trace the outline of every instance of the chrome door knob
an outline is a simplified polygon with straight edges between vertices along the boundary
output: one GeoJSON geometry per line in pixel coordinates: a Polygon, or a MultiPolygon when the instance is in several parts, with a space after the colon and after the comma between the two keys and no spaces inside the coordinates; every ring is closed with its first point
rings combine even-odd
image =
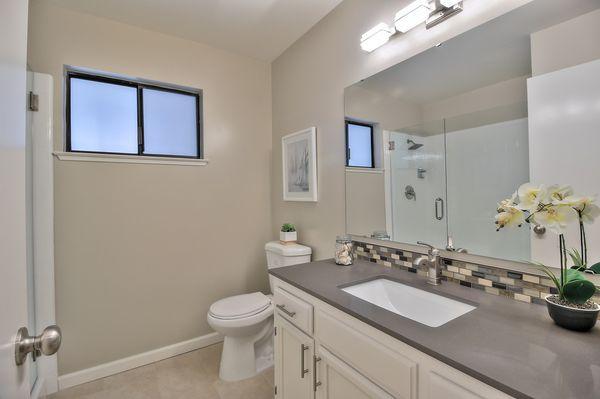
{"type": "Polygon", "coordinates": [[[15,362],[17,366],[24,364],[28,353],[32,353],[33,360],[42,355],[50,356],[56,353],[60,347],[62,338],[62,334],[60,328],[55,324],[44,329],[42,333],[38,336],[29,336],[28,330],[25,326],[18,330],[15,345],[15,362]]]}

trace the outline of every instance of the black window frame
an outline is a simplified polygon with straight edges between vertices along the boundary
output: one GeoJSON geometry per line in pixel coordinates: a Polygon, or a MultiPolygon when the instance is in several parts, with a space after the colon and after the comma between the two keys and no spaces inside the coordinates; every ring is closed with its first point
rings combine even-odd
{"type": "Polygon", "coordinates": [[[351,120],[345,120],[345,131],[346,153],[346,162],[345,166],[353,168],[375,168],[374,149],[374,128],[373,124],[364,123],[351,120]],[[357,166],[349,165],[350,158],[349,137],[349,125],[354,125],[366,127],[370,128],[370,136],[371,158],[371,166],[357,166]]]}
{"type": "Polygon", "coordinates": [[[114,155],[124,155],[146,157],[161,157],[191,159],[203,159],[203,117],[202,90],[186,89],[171,86],[166,84],[162,85],[154,82],[148,82],[138,79],[130,79],[110,76],[67,69],[65,79],[65,151],[72,153],[84,153],[114,155]],[[137,117],[138,149],[137,153],[73,150],[71,147],[71,78],[80,79],[137,88],[137,117]],[[169,92],[192,96],[196,98],[196,124],[197,152],[196,156],[184,155],[162,154],[156,154],[144,153],[144,126],[143,103],[143,89],[149,89],[169,92]]]}

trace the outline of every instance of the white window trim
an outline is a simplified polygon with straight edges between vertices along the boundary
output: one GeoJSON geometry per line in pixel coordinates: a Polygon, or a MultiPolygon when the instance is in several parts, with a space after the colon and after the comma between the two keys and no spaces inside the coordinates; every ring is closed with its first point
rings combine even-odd
{"type": "Polygon", "coordinates": [[[58,160],[65,161],[93,162],[116,163],[143,164],[157,164],[170,165],[193,166],[204,166],[208,165],[209,159],[182,158],[170,157],[146,156],[119,154],[88,153],[55,151],[53,154],[57,157],[58,160]]]}

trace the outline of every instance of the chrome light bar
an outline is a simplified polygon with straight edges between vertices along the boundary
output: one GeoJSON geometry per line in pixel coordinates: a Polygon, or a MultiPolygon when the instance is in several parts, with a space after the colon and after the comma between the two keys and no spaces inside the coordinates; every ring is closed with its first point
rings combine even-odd
{"type": "MultiPolygon", "coordinates": [[[[443,5],[441,0],[435,0],[435,8],[429,15],[426,21],[426,29],[429,29],[435,26],[457,14],[463,11],[463,2],[461,1],[457,2],[453,5],[449,7],[443,5]]],[[[450,4],[447,1],[446,4],[450,4]]]]}

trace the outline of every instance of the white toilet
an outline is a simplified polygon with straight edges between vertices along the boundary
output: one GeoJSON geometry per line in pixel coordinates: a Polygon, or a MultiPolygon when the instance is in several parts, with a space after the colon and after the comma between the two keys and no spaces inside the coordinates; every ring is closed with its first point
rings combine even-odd
{"type": "MultiPolygon", "coordinates": [[[[212,328],[224,336],[224,340],[220,368],[220,379],[228,381],[235,381],[252,377],[273,364],[273,305],[270,297],[260,292],[253,293],[240,295],[224,298],[212,304],[207,315],[207,321],[212,328]]],[[[282,244],[276,241],[265,244],[268,269],[310,262],[312,252],[310,247],[297,244],[282,244]]],[[[273,290],[271,275],[268,279],[273,290]]]]}

